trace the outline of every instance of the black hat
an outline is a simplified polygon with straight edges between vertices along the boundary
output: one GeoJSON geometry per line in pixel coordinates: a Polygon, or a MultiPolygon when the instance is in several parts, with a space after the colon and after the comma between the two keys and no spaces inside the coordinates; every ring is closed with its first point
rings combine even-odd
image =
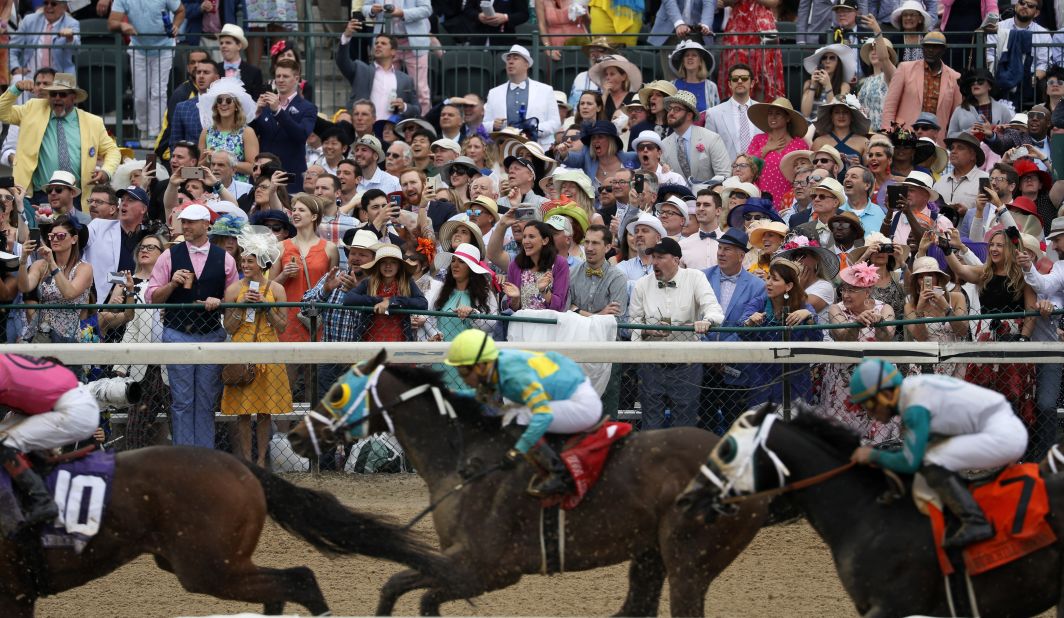
{"type": "Polygon", "coordinates": [[[581,140],[585,146],[590,146],[591,137],[597,135],[606,135],[612,138],[617,145],[618,152],[623,150],[623,143],[618,133],[617,128],[611,121],[605,120],[598,120],[592,123],[585,124],[582,131],[581,140]]]}
{"type": "Polygon", "coordinates": [[[843,9],[851,9],[856,11],[859,10],[858,4],[857,0],[835,0],[832,7],[832,10],[843,9]]]}
{"type": "Polygon", "coordinates": [[[509,169],[510,165],[516,162],[532,171],[534,177],[538,180],[539,176],[533,163],[528,159],[524,157],[519,157],[510,155],[504,161],[504,169],[509,169]]]}
{"type": "Polygon", "coordinates": [[[655,246],[647,250],[647,254],[669,254],[678,257],[682,257],[682,251],[677,241],[670,237],[665,237],[655,246]]]}
{"type": "Polygon", "coordinates": [[[658,192],[656,198],[656,203],[665,201],[665,197],[669,195],[675,195],[686,201],[695,199],[695,196],[688,186],[672,183],[667,183],[659,186],[658,192]]]}
{"type": "Polygon", "coordinates": [[[716,240],[720,244],[727,244],[739,248],[745,252],[749,249],[748,245],[749,241],[747,234],[741,229],[737,227],[731,227],[721,236],[716,240]]]}

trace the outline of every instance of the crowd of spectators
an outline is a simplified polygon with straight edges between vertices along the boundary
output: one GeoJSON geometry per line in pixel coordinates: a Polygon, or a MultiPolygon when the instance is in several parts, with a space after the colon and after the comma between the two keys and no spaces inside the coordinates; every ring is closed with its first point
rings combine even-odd
{"type": "MultiPolygon", "coordinates": [[[[409,0],[356,6],[331,49],[350,96],[340,109],[320,109],[298,43],[247,36],[226,0],[105,0],[78,8],[79,17],[102,16],[131,42],[135,123],[152,150],[145,155],[117,146],[101,118],[79,107],[88,97],[71,58],[80,27],[65,1],[45,0],[39,9],[9,6],[8,88],[0,96],[6,138],[0,158],[14,173],[0,181],[1,300],[23,306],[3,312],[7,342],[447,341],[469,327],[513,340],[514,331],[484,315],[556,316],[561,330],[594,340],[669,341],[777,341],[783,331],[753,327],[849,322],[848,328],[793,330],[792,341],[1059,341],[1059,323],[1048,314],[1064,305],[1064,181],[1058,179],[1056,135],[1064,132],[1064,47],[1054,46],[1057,14],[1041,0],[955,12],[954,1],[802,0],[796,18],[807,76],[799,96],[788,100],[779,49],[759,45],[790,7],[776,0],[701,2],[618,0],[480,3],[409,0]],[[443,30],[473,45],[499,45],[506,80],[480,93],[430,93],[427,54],[443,30]],[[557,61],[564,46],[581,46],[590,63],[565,92],[533,78],[535,63],[557,61]],[[645,73],[624,54],[646,32],[671,79],[645,73]],[[534,16],[548,45],[542,58],[503,36],[534,16]],[[947,45],[980,28],[990,35],[985,60],[956,54],[947,45]],[[300,301],[362,308],[224,308],[222,304],[300,301]],[[982,313],[982,320],[883,325],[893,319],[947,317],[982,313]],[[80,309],[87,302],[121,305],[168,302],[181,308],[80,309]],[[183,53],[182,75],[173,74],[174,44],[200,45],[183,53]],[[1034,309],[1044,317],[994,317],[1034,309]],[[721,325],[752,327],[739,333],[714,331],[721,325]]],[[[897,427],[878,425],[848,401],[845,365],[649,363],[607,366],[597,386],[609,412],[639,407],[644,428],[689,424],[720,432],[749,404],[780,400],[786,382],[791,398],[816,403],[875,443],[897,437],[897,427]]],[[[125,447],[151,443],[156,416],[168,413],[173,443],[215,446],[215,411],[237,415],[235,449],[250,459],[254,432],[260,463],[270,415],[325,391],[342,366],[265,365],[254,387],[222,384],[219,365],[84,367],[85,380],[113,374],[142,382],[153,397],[131,410],[125,447]]],[[[1061,366],[946,364],[908,369],[957,375],[1003,392],[1033,429],[1032,452],[1039,455],[1055,438],[1061,366]]],[[[251,30],[294,24],[302,2],[246,2],[243,23],[251,30]]]]}

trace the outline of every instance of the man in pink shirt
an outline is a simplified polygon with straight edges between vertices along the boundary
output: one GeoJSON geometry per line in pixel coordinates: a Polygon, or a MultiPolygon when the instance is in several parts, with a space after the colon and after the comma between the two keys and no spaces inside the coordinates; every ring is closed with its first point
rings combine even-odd
{"type": "Polygon", "coordinates": [[[0,423],[0,464],[9,474],[16,485],[27,497],[25,526],[29,527],[50,522],[58,516],[58,508],[42,480],[30,467],[23,453],[35,450],[50,450],[90,437],[99,425],[99,407],[86,386],[80,384],[71,371],[51,361],[12,354],[2,354],[0,358],[0,405],[11,408],[13,412],[0,423]]]}
{"type": "MultiPolygon", "coordinates": [[[[201,204],[189,204],[178,214],[185,242],[174,245],[158,258],[149,280],[146,296],[150,303],[195,303],[203,305],[204,309],[168,309],[163,314],[163,342],[222,342],[227,336],[221,324],[221,313],[218,309],[227,286],[237,280],[238,276],[235,260],[221,248],[208,242],[211,211],[201,204]]],[[[173,444],[214,448],[214,410],[221,386],[219,365],[167,365],[168,375],[172,392],[172,418],[173,444]]]]}

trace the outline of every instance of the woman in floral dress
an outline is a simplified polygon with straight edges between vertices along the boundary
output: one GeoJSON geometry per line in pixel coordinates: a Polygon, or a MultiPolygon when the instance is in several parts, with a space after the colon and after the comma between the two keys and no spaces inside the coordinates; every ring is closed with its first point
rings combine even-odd
{"type": "Polygon", "coordinates": [[[779,0],[722,0],[722,5],[731,6],[732,12],[721,41],[725,49],[721,54],[720,69],[718,83],[721,101],[728,99],[731,95],[728,72],[732,64],[743,63],[749,65],[757,79],[750,95],[753,100],[767,101],[786,96],[781,49],[764,47],[759,34],[728,35],[729,32],[750,33],[773,32],[778,29],[772,9],[779,5],[779,0]]]}
{"type": "Polygon", "coordinates": [[[211,154],[215,151],[225,151],[231,153],[235,159],[236,179],[248,183],[253,164],[259,153],[259,143],[256,134],[246,123],[254,117],[256,105],[237,77],[220,78],[212,84],[206,93],[200,96],[197,105],[203,129],[199,138],[199,145],[202,163],[209,166],[211,154]]]}

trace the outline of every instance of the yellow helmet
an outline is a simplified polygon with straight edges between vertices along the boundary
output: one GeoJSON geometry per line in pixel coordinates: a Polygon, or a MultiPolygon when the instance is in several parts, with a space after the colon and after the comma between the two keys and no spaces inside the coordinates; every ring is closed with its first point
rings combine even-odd
{"type": "Polygon", "coordinates": [[[493,361],[497,359],[499,354],[494,341],[483,331],[476,329],[468,329],[459,334],[452,342],[444,363],[450,366],[469,366],[480,362],[493,361]]]}

